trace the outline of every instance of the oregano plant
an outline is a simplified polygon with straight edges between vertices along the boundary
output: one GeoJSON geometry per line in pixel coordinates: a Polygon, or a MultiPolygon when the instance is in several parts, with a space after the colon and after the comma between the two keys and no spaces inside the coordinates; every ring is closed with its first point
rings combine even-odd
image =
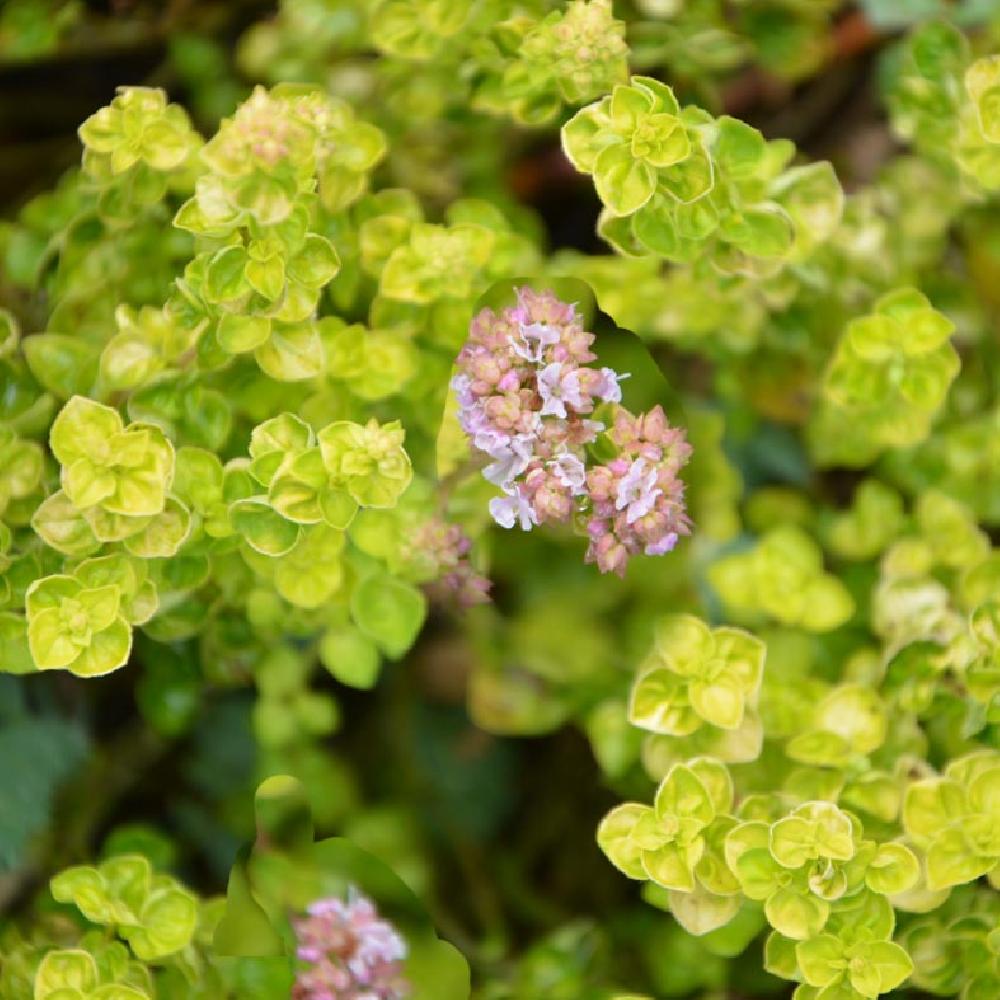
{"type": "Polygon", "coordinates": [[[0,994],[5,1000],[849,1000],[1000,997],[1000,17],[995,2],[788,0],[290,0],[258,5],[11,0],[0,9],[0,123],[11,157],[0,168],[0,994]],[[78,129],[34,144],[49,121],[78,129]]]}

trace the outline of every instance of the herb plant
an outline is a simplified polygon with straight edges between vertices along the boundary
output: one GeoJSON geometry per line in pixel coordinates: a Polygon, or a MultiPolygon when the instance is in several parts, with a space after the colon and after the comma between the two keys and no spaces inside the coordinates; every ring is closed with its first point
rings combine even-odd
{"type": "Polygon", "coordinates": [[[0,234],[0,882],[0,995],[6,1000],[657,1000],[875,1000],[879,997],[1000,997],[1000,340],[1000,13],[991,1],[715,0],[281,0],[280,4],[122,5],[120,19],[79,0],[13,0],[0,11],[0,108],[4,80],[152,30],[163,45],[148,75],[110,61],[119,89],[81,115],[75,165],[39,190],[14,180],[0,234]]]}

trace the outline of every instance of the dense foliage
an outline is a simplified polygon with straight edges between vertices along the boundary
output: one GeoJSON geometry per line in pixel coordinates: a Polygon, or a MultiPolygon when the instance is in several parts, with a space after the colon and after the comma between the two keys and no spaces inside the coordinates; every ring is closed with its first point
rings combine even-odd
{"type": "Polygon", "coordinates": [[[1000,479],[1000,16],[995,0],[567,0],[284,0],[279,4],[89,4],[73,0],[11,0],[0,8],[0,90],[23,69],[117,50],[152,32],[161,48],[147,80],[130,68],[78,129],[83,159],[40,192],[18,186],[0,236],[0,992],[4,1000],[536,1000],[996,998],[1000,995],[1000,479]]]}

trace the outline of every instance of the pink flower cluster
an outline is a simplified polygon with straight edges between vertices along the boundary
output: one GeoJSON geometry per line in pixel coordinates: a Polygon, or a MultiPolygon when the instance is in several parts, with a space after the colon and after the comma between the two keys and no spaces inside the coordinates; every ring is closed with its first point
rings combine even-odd
{"type": "Polygon", "coordinates": [[[608,435],[618,450],[618,455],[611,462],[591,468],[587,474],[588,493],[592,506],[586,526],[590,540],[586,562],[596,562],[602,572],[614,571],[622,576],[629,557],[640,552],[649,555],[661,555],[673,549],[681,534],[689,534],[691,526],[684,504],[684,484],[678,477],[679,470],[687,462],[692,450],[682,430],[670,426],[661,407],[657,406],[637,418],[620,406],[608,435]]]}
{"type": "Polygon", "coordinates": [[[322,899],[310,905],[306,915],[292,921],[298,943],[297,958],[305,965],[298,973],[290,1000],[405,1000],[410,994],[409,986],[402,977],[402,962],[407,952],[406,943],[390,923],[380,918],[373,901],[352,889],[346,902],[336,898],[322,899]]]}
{"type": "Polygon", "coordinates": [[[536,525],[582,519],[591,541],[586,557],[603,571],[623,574],[629,556],[642,552],[657,556],[672,549],[680,535],[691,531],[683,501],[683,484],[676,476],[692,452],[681,430],[670,427],[660,406],[637,418],[621,406],[621,381],[629,376],[594,366],[593,335],[585,330],[573,304],[562,303],[550,292],[540,293],[525,287],[517,289],[517,304],[498,313],[486,308],[473,318],[468,339],[458,357],[452,388],[459,404],[459,421],[475,449],[491,459],[482,474],[503,492],[490,502],[490,512],[499,526],[529,531],[536,525]],[[607,465],[588,464],[587,446],[603,433],[619,454],[607,465]],[[613,415],[611,429],[593,416],[598,407],[613,415]]]}
{"type": "Polygon", "coordinates": [[[426,568],[427,576],[433,578],[428,588],[432,596],[453,600],[464,608],[490,601],[491,581],[476,572],[468,558],[472,542],[458,525],[449,523],[438,517],[432,517],[417,528],[404,543],[403,557],[426,568]]]}

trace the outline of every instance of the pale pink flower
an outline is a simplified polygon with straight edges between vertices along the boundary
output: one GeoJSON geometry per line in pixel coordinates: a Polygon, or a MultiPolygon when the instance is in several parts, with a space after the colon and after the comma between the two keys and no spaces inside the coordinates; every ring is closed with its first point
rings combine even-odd
{"type": "Polygon", "coordinates": [[[513,495],[506,495],[491,499],[489,506],[490,514],[498,525],[509,530],[519,523],[522,531],[529,531],[534,525],[538,524],[538,515],[531,504],[518,489],[513,495]]]}
{"type": "Polygon", "coordinates": [[[308,907],[307,914],[292,921],[297,941],[296,955],[301,963],[291,995],[292,1000],[406,1000],[412,991],[402,975],[402,963],[408,953],[405,941],[389,922],[381,918],[371,900],[352,889],[347,900],[332,898],[318,900],[308,907]]]}
{"type": "Polygon", "coordinates": [[[510,344],[515,354],[522,359],[535,364],[542,362],[546,348],[558,344],[560,337],[560,331],[556,328],[540,322],[527,324],[521,323],[517,334],[511,335],[510,344]]]}
{"type": "Polygon", "coordinates": [[[495,485],[505,488],[528,467],[532,459],[535,440],[531,435],[514,435],[507,444],[501,445],[489,452],[496,460],[484,469],[483,475],[487,480],[495,485]]]}
{"type": "Polygon", "coordinates": [[[461,374],[457,374],[450,380],[450,387],[455,394],[455,396],[461,410],[474,405],[475,399],[471,389],[472,379],[467,375],[461,374]]]}
{"type": "Polygon", "coordinates": [[[568,451],[563,451],[548,463],[554,470],[554,474],[562,486],[566,487],[575,495],[585,493],[586,477],[586,470],[583,461],[576,455],[568,451]]]}
{"type": "Polygon", "coordinates": [[[567,416],[567,404],[579,413],[590,405],[584,397],[581,389],[579,371],[561,362],[553,362],[539,372],[537,378],[538,390],[543,402],[540,412],[541,416],[555,416],[565,420],[567,416]]]}
{"type": "Polygon", "coordinates": [[[666,533],[656,541],[646,545],[643,551],[646,555],[655,556],[662,555],[674,549],[679,537],[678,532],[671,531],[666,533]]]}
{"type": "Polygon", "coordinates": [[[625,476],[620,480],[617,488],[615,505],[618,510],[626,509],[627,524],[631,524],[651,510],[656,499],[663,492],[656,486],[657,478],[657,469],[648,467],[644,458],[638,458],[633,462],[625,476]]]}

